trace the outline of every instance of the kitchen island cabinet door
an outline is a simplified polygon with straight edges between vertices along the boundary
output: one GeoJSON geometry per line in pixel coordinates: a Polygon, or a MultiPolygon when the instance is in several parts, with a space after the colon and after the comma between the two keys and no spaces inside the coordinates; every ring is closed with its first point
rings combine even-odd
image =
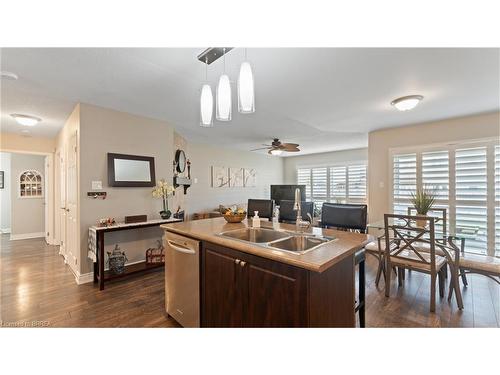
{"type": "Polygon", "coordinates": [[[243,327],[242,286],[242,274],[236,258],[218,246],[213,248],[209,245],[204,248],[202,259],[202,327],[243,327]]]}
{"type": "Polygon", "coordinates": [[[255,258],[246,264],[245,270],[247,283],[247,299],[243,299],[246,327],[307,327],[307,275],[306,271],[290,266],[267,260],[255,258]]]}

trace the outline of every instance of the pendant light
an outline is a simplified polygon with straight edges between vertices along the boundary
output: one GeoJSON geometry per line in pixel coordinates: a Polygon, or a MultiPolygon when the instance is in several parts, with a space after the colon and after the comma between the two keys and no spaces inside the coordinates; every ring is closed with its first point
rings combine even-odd
{"type": "Polygon", "coordinates": [[[251,66],[247,59],[247,51],[245,48],[245,61],[241,65],[238,80],[238,109],[240,113],[251,113],[255,112],[254,80],[251,66]]]}
{"type": "Polygon", "coordinates": [[[206,59],[205,63],[206,71],[205,83],[202,87],[200,99],[200,126],[205,127],[213,127],[213,98],[211,86],[208,83],[208,64],[206,59]]]}
{"type": "Polygon", "coordinates": [[[225,49],[223,50],[224,56],[224,68],[223,73],[219,79],[216,96],[216,116],[217,120],[222,121],[230,121],[231,119],[232,102],[231,101],[231,89],[229,77],[225,73],[225,59],[226,61],[225,53],[225,49]]]}

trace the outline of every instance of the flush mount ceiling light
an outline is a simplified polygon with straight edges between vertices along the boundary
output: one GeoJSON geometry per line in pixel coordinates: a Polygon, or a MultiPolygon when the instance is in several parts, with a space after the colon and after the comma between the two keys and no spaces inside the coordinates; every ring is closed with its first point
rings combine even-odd
{"type": "Polygon", "coordinates": [[[421,95],[411,95],[398,98],[397,98],[390,103],[400,111],[407,111],[412,109],[416,107],[423,98],[423,96],[421,95]]]}
{"type": "MultiPolygon", "coordinates": [[[[211,86],[207,83],[202,86],[200,101],[200,126],[205,127],[213,127],[213,98],[211,86]]],[[[205,81],[208,82],[208,64],[206,59],[205,66],[206,70],[205,81]]]]}
{"type": "Polygon", "coordinates": [[[1,79],[12,80],[17,80],[18,78],[18,76],[14,73],[7,71],[0,71],[0,77],[1,79]]]}
{"type": "Polygon", "coordinates": [[[247,61],[246,50],[245,48],[245,61],[241,64],[240,71],[238,79],[238,109],[240,113],[251,113],[255,112],[254,93],[254,82],[252,70],[250,63],[247,61]]]}
{"type": "Polygon", "coordinates": [[[231,89],[229,77],[225,73],[225,49],[223,50],[224,56],[223,54],[224,63],[223,74],[220,76],[219,81],[217,88],[216,104],[217,108],[216,113],[216,119],[220,121],[231,121],[232,104],[231,93],[231,89]]]}
{"type": "Polygon", "coordinates": [[[21,114],[11,114],[11,118],[12,116],[18,124],[25,126],[34,126],[41,121],[43,121],[39,118],[34,116],[25,115],[21,114]]]}

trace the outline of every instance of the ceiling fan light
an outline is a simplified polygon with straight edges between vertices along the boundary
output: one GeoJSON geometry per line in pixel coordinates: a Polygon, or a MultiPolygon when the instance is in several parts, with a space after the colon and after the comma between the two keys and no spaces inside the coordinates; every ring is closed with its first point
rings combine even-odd
{"type": "Polygon", "coordinates": [[[255,105],[254,84],[254,80],[251,66],[248,61],[241,64],[238,80],[238,109],[240,113],[251,113],[255,112],[255,105]]]}
{"type": "Polygon", "coordinates": [[[422,99],[423,101],[423,96],[419,95],[412,95],[403,97],[393,100],[391,103],[394,107],[400,111],[406,111],[410,110],[414,108],[419,104],[422,99]]]}
{"type": "Polygon", "coordinates": [[[25,126],[34,126],[42,120],[38,117],[26,115],[20,114],[11,114],[11,115],[18,124],[25,126]]]}
{"type": "Polygon", "coordinates": [[[202,86],[200,101],[200,126],[205,127],[213,127],[213,98],[211,86],[207,84],[202,86]]]}
{"type": "Polygon", "coordinates": [[[279,149],[274,149],[270,151],[271,154],[277,156],[281,155],[283,151],[279,149]]]}
{"type": "Polygon", "coordinates": [[[225,73],[220,77],[217,89],[216,98],[216,116],[217,120],[222,121],[231,121],[231,110],[232,105],[231,96],[231,89],[229,77],[225,73]]]}

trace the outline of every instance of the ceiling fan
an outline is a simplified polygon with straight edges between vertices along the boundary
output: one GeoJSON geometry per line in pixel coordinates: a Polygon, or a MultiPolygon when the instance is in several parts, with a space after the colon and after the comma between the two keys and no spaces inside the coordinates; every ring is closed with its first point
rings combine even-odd
{"type": "Polygon", "coordinates": [[[283,152],[298,152],[301,150],[298,148],[299,144],[291,143],[282,143],[278,138],[274,138],[272,143],[270,145],[264,144],[262,145],[265,147],[257,148],[250,151],[254,151],[268,149],[268,153],[274,155],[279,155],[283,152]]]}

